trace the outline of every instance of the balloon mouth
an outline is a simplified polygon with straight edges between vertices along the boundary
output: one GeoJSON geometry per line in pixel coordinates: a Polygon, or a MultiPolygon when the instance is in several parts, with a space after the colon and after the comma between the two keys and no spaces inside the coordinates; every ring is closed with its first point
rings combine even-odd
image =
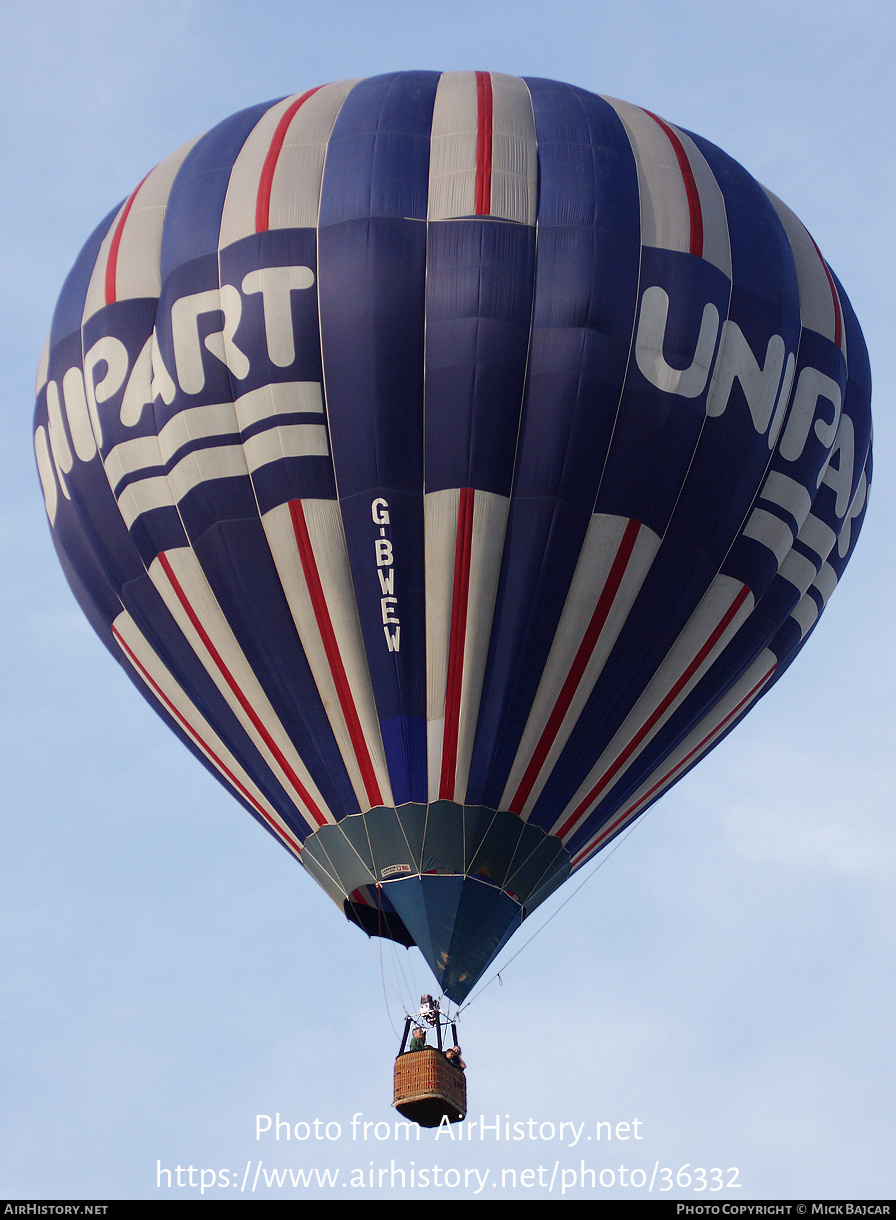
{"type": "Polygon", "coordinates": [[[472,877],[427,874],[390,883],[385,888],[389,898],[439,982],[443,993],[456,1004],[465,999],[487,968],[520,925],[524,917],[522,905],[507,893],[487,881],[472,877]]]}
{"type": "Polygon", "coordinates": [[[406,946],[417,945],[446,995],[456,1003],[464,999],[525,918],[570,875],[570,855],[558,839],[504,811],[440,801],[429,804],[406,804],[396,808],[380,807],[323,827],[305,840],[302,856],[306,868],[341,907],[349,919],[370,935],[379,935],[406,946]]]}

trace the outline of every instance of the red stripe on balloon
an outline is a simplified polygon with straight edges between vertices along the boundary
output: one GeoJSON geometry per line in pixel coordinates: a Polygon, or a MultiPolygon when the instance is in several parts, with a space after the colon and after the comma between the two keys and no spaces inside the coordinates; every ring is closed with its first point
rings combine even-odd
{"type": "Polygon", "coordinates": [[[702,258],[704,237],[702,212],[699,195],[693,171],[680,138],[671,126],[650,111],[645,111],[662,129],[673,147],[683,179],[688,203],[690,223],[690,237],[689,252],[702,258]]]}
{"type": "Polygon", "coordinates": [[[477,71],[476,75],[478,119],[477,124],[477,150],[475,200],[475,215],[490,215],[491,209],[493,95],[491,77],[490,73],[477,71]]]}
{"type": "Polygon", "coordinates": [[[342,712],[371,806],[383,804],[373,765],[341,657],[319,574],[301,502],[293,499],[288,505],[306,585],[342,712]]]}
{"type": "Polygon", "coordinates": [[[630,806],[603,829],[600,835],[571,861],[572,867],[576,867],[623,824],[637,808],[644,805],[656,791],[660,789],[697,754],[702,751],[706,744],[726,726],[756,694],[774,672],[776,665],[773,664],[770,669],[726,717],[716,726],[677,764],[672,768],[637,801],[630,806]]]}
{"type": "Polygon", "coordinates": [[[603,589],[567,677],[519,786],[509,805],[509,810],[520,815],[559,731],[605,624],[627,568],[641,526],[637,521],[629,519],[603,589]]]}
{"type": "Polygon", "coordinates": [[[834,341],[837,346],[841,346],[842,332],[842,312],[838,294],[829,268],[811,234],[809,234],[810,239],[821,263],[827,279],[832,298],[835,317],[835,326],[834,341]]]}
{"type": "Polygon", "coordinates": [[[301,845],[283,830],[270,816],[208,744],[189,723],[161,689],[127,644],[113,623],[112,632],[120,646],[147,683],[186,731],[214,763],[230,782],[265,820],[279,837],[283,839],[297,854],[301,854],[301,845]]]}
{"type": "Polygon", "coordinates": [[[128,199],[116,226],[111,243],[105,271],[104,285],[105,303],[110,304],[116,302],[116,283],[118,255],[124,227],[136,197],[146,179],[148,173],[141,181],[128,199]]]}
{"type": "Polygon", "coordinates": [[[440,784],[440,799],[453,799],[456,779],[457,750],[469,589],[474,497],[474,489],[460,488],[453,587],[445,714],[440,784]]]}
{"type": "Polygon", "coordinates": [[[582,815],[623,768],[631,756],[672,704],[699,668],[736,615],[749,593],[748,586],[742,586],[732,605],[684,672],[617,758],[557,832],[558,837],[562,839],[567,835],[582,815]]]}
{"type": "Polygon", "coordinates": [[[256,232],[268,231],[269,226],[269,211],[273,177],[289,125],[300,108],[322,85],[308,90],[289,106],[279,120],[265,158],[261,173],[256,203],[256,232]]]}
{"type": "Polygon", "coordinates": [[[158,559],[177,597],[217,668],[262,739],[319,826],[327,825],[327,818],[318,807],[287,760],[244,693],[217,650],[182,588],[165,553],[160,553],[158,559]]]}

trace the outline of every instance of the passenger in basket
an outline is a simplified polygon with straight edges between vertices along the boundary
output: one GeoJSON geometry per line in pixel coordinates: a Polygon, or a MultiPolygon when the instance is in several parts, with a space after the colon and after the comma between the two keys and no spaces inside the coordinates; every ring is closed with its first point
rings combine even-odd
{"type": "Polygon", "coordinates": [[[466,1065],[461,1056],[461,1050],[459,1046],[454,1046],[445,1052],[447,1061],[462,1071],[465,1070],[466,1065]]]}
{"type": "Polygon", "coordinates": [[[426,1031],[419,1028],[415,1027],[408,1047],[408,1051],[418,1051],[426,1048],[426,1031]]]}

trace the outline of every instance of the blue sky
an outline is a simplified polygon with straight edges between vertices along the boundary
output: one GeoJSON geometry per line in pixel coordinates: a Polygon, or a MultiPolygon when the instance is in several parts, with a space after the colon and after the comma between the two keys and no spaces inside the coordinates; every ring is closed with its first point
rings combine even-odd
{"type": "MultiPolygon", "coordinates": [[[[0,1052],[0,1195],[21,1198],[189,1198],[201,1189],[158,1184],[158,1167],[216,1171],[205,1196],[236,1198],[248,1163],[261,1197],[551,1198],[582,1160],[605,1178],[566,1197],[644,1197],[648,1188],[626,1185],[632,1168],[652,1172],[721,1168],[725,1185],[711,1199],[892,1197],[894,1035],[894,663],[892,321],[896,10],[885,0],[626,3],[483,0],[450,4],[306,0],[302,4],[85,0],[77,6],[9,0],[0,19],[4,182],[0,246],[3,359],[2,604],[2,1046],[0,1052]],[[399,68],[479,68],[557,78],[640,104],[720,144],[799,214],[846,288],[866,334],[875,384],[875,478],[867,521],[853,561],[804,654],[736,732],[650,812],[576,894],[560,893],[527,925],[506,956],[555,915],[464,1014],[460,1032],[469,1069],[471,1117],[525,1123],[526,1138],[404,1141],[351,1138],[351,1116],[391,1124],[391,1066],[406,1003],[432,986],[419,958],[365,939],[167,732],[95,639],[68,590],[51,546],[30,445],[34,372],[62,280],[92,227],[168,152],[242,106],[334,80],[399,68]],[[291,1122],[329,1121],[333,1139],[255,1140],[258,1113],[291,1122]],[[293,1168],[339,1172],[339,1185],[264,1187],[264,1172],[293,1168]],[[642,1139],[588,1141],[599,1123],[637,1120],[642,1139]],[[441,1185],[410,1185],[410,1163],[442,1169],[441,1185]],[[577,1148],[555,1137],[560,1123],[585,1123],[577,1148]]],[[[683,1176],[664,1197],[699,1199],[683,1176]]]]}

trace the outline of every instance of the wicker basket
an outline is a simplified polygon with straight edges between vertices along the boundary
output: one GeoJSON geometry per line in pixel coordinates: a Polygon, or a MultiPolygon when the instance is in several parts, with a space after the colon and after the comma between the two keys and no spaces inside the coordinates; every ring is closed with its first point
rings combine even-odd
{"type": "Polygon", "coordinates": [[[437,1127],[446,1116],[449,1122],[460,1122],[466,1115],[466,1079],[463,1071],[450,1063],[443,1054],[433,1047],[427,1047],[421,1050],[404,1053],[395,1060],[393,1106],[406,1118],[424,1127],[437,1127]]]}

